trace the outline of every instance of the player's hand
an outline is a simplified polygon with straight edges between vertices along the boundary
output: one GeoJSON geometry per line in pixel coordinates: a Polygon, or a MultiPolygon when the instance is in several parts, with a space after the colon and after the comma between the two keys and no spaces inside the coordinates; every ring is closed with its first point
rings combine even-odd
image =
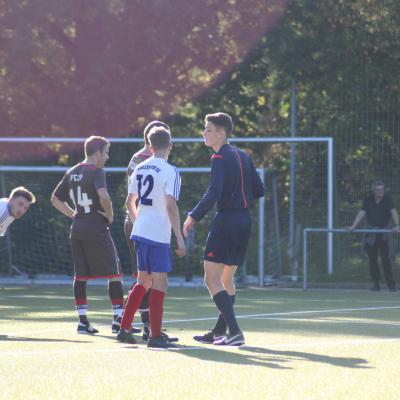
{"type": "Polygon", "coordinates": [[[392,233],[399,233],[400,231],[399,225],[396,225],[392,227],[392,233]]]}
{"type": "Polygon", "coordinates": [[[186,252],[186,247],[182,236],[178,238],[177,239],[177,247],[176,254],[180,257],[181,257],[185,256],[186,252]]]}
{"type": "Polygon", "coordinates": [[[190,216],[188,216],[185,221],[183,227],[183,234],[186,239],[187,239],[189,230],[193,229],[195,222],[195,220],[190,216]]]}

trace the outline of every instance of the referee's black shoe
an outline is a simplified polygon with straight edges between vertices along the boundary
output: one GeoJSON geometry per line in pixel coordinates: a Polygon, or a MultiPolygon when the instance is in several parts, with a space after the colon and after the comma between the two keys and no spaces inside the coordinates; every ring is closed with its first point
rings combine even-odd
{"type": "Polygon", "coordinates": [[[245,344],[244,334],[240,331],[238,333],[231,335],[233,334],[228,334],[222,338],[213,342],[214,345],[225,346],[240,346],[245,344]]]}
{"type": "Polygon", "coordinates": [[[192,338],[198,342],[206,344],[212,344],[215,342],[214,341],[222,339],[224,336],[225,338],[225,334],[218,334],[213,330],[210,331],[206,333],[207,334],[192,336],[194,337],[192,338]]]}

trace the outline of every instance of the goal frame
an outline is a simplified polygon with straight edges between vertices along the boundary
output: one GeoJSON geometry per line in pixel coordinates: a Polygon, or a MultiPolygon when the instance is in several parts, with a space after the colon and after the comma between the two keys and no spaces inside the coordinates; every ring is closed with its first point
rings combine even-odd
{"type": "MultiPolygon", "coordinates": [[[[244,137],[237,137],[233,138],[229,138],[229,142],[244,143],[286,143],[290,144],[303,143],[325,143],[327,146],[327,228],[329,231],[327,237],[327,270],[330,275],[333,271],[333,235],[331,231],[333,227],[333,181],[334,155],[333,146],[334,142],[332,137],[254,137],[250,138],[244,137]]],[[[264,286],[265,277],[264,254],[264,246],[265,236],[264,223],[265,209],[265,199],[263,197],[259,199],[258,226],[258,283],[260,287],[264,286]]],[[[82,143],[88,138],[82,137],[0,137],[0,143],[82,143]]],[[[19,166],[12,165],[4,166],[0,166],[0,172],[23,171],[35,171],[62,172],[68,169],[68,167],[55,167],[19,166]]],[[[143,138],[107,138],[112,143],[143,143],[143,138]]],[[[205,141],[199,137],[191,138],[173,137],[173,143],[200,143],[205,141]]],[[[177,168],[183,172],[206,172],[211,169],[199,167],[200,168],[177,168]]],[[[126,171],[126,167],[109,167],[104,170],[111,172],[117,172],[126,171]]],[[[256,168],[264,184],[265,168],[256,168]]]]}

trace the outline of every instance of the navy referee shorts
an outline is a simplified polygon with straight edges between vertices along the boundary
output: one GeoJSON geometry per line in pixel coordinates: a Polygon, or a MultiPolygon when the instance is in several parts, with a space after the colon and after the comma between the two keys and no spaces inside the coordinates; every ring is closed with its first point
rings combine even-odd
{"type": "Polygon", "coordinates": [[[251,232],[251,217],[247,208],[242,210],[226,210],[218,211],[211,225],[209,233],[206,242],[204,257],[205,260],[232,266],[238,266],[243,264],[251,232]]]}

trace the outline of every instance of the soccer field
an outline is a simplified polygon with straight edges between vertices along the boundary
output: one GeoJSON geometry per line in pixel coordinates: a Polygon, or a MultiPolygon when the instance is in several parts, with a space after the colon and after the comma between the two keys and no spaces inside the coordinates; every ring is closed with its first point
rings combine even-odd
{"type": "Polygon", "coordinates": [[[150,350],[140,341],[136,346],[117,343],[110,331],[111,311],[105,287],[89,286],[89,318],[100,331],[95,337],[75,334],[76,322],[71,287],[4,287],[0,289],[0,399],[7,399],[217,399],[398,399],[400,395],[399,383],[400,343],[400,293],[353,291],[238,290],[236,311],[246,338],[246,345],[239,348],[220,348],[210,345],[200,345],[192,340],[192,335],[207,330],[214,322],[215,308],[204,289],[171,288],[166,300],[165,327],[168,333],[179,336],[181,348],[174,350],[150,350]]]}

